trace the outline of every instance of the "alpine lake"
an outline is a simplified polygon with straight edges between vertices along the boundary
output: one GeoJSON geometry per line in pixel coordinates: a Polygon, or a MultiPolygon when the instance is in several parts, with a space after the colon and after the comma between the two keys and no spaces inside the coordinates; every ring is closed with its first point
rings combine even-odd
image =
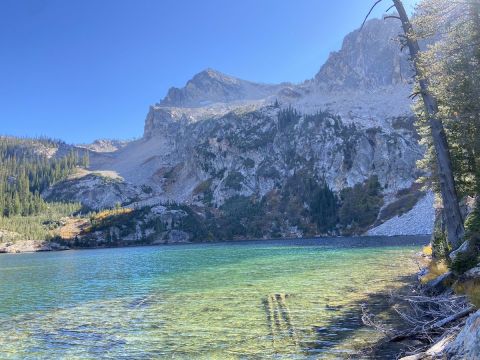
{"type": "Polygon", "coordinates": [[[419,270],[414,256],[429,239],[422,237],[361,237],[357,238],[326,238],[268,241],[257,241],[87,250],[26,254],[0,255],[0,346],[2,359],[333,359],[357,358],[357,351],[376,341],[380,335],[361,323],[361,307],[364,303],[381,314],[388,291],[405,285],[406,279],[419,270]]]}

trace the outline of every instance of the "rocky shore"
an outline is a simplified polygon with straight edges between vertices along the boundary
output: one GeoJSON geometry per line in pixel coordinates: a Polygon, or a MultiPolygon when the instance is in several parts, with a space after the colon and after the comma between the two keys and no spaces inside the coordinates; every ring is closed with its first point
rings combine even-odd
{"type": "Polygon", "coordinates": [[[464,325],[458,333],[455,331],[451,332],[447,331],[435,344],[425,351],[401,358],[400,360],[438,360],[442,359],[457,360],[475,360],[480,359],[480,309],[468,317],[464,325]]]}
{"type": "Polygon", "coordinates": [[[0,253],[18,253],[33,252],[56,251],[66,250],[71,249],[68,247],[55,242],[39,240],[25,240],[23,241],[18,241],[12,242],[0,243],[0,253]]]}
{"type": "Polygon", "coordinates": [[[426,350],[407,356],[401,358],[400,360],[442,360],[446,359],[451,360],[476,360],[480,359],[480,310],[477,310],[467,317],[456,320],[457,324],[451,328],[446,327],[443,334],[426,350]]]}
{"type": "Polygon", "coordinates": [[[401,289],[390,295],[391,309],[402,319],[393,329],[380,322],[376,322],[376,316],[365,312],[362,318],[365,325],[375,328],[384,335],[382,340],[362,354],[369,358],[373,354],[377,354],[383,348],[399,347],[404,350],[399,355],[401,360],[480,360],[480,312],[479,308],[480,300],[480,265],[457,277],[450,271],[438,274],[436,269],[430,265],[428,269],[421,270],[417,278],[418,282],[411,283],[407,290],[401,289]]]}
{"type": "Polygon", "coordinates": [[[404,214],[396,216],[375,227],[367,232],[367,235],[372,236],[386,236],[409,235],[428,235],[432,234],[435,219],[434,196],[433,192],[428,192],[411,210],[404,214]]]}
{"type": "Polygon", "coordinates": [[[172,237],[165,240],[158,240],[150,243],[134,242],[128,242],[112,245],[106,245],[103,243],[92,243],[86,242],[82,244],[79,243],[65,244],[64,240],[62,243],[53,241],[33,240],[23,240],[12,242],[0,243],[0,254],[28,253],[42,252],[59,251],[82,249],[120,248],[123,247],[146,246],[152,246],[172,244],[186,244],[191,243],[183,238],[172,237]]]}

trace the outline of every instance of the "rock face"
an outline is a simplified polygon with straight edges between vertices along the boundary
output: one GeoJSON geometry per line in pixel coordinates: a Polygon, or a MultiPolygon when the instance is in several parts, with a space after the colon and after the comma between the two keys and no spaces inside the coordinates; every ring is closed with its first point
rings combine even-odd
{"type": "MultiPolygon", "coordinates": [[[[164,151],[156,157],[149,158],[150,172],[143,172],[153,186],[157,186],[167,199],[184,202],[195,202],[195,189],[202,181],[209,181],[214,203],[220,205],[229,197],[236,195],[254,195],[262,196],[282,184],[295,173],[306,172],[317,181],[324,177],[330,186],[337,191],[365,180],[373,174],[378,175],[383,186],[391,193],[410,186],[417,173],[414,163],[423,155],[412,134],[389,132],[381,128],[365,128],[344,124],[340,118],[328,113],[300,116],[292,115],[291,123],[281,123],[282,109],[270,105],[254,111],[234,111],[213,119],[195,122],[177,122],[171,119],[157,118],[157,127],[162,129],[156,136],[136,145],[140,147],[149,147],[151,142],[164,145],[164,151]],[[232,183],[234,177],[238,182],[232,183]]],[[[154,108],[151,118],[159,115],[154,108]]],[[[145,165],[140,171],[148,170],[145,165]]]]}
{"type": "MultiPolygon", "coordinates": [[[[287,84],[269,85],[249,82],[208,69],[196,75],[182,89],[172,88],[164,99],[150,108],[146,118],[143,138],[106,152],[101,149],[113,147],[104,143],[89,147],[92,171],[116,171],[124,180],[121,191],[116,185],[107,187],[94,179],[86,179],[81,182],[97,182],[92,186],[70,184],[50,191],[59,199],[73,198],[93,208],[96,201],[101,207],[117,202],[151,206],[170,202],[215,209],[233,198],[248,197],[260,202],[282,191],[296,178],[301,177],[313,183],[324,181],[336,192],[363,182],[373,176],[378,177],[387,204],[395,200],[399,191],[409,188],[417,177],[416,161],[422,157],[423,150],[418,144],[408,97],[412,87],[406,81],[410,75],[406,54],[401,53],[396,39],[400,29],[397,23],[372,20],[360,31],[354,31],[346,37],[341,50],[331,55],[314,79],[297,85],[287,84]],[[61,194],[70,191],[65,197],[61,194]]],[[[283,229],[295,228],[284,214],[283,229]]],[[[394,233],[404,233],[403,227],[412,225],[406,222],[395,228],[394,233]]],[[[426,233],[429,229],[423,228],[418,232],[426,233]]]]}
{"type": "Polygon", "coordinates": [[[99,210],[113,207],[118,204],[120,205],[130,203],[139,196],[140,191],[135,187],[125,183],[122,179],[108,177],[97,174],[91,174],[84,176],[64,181],[45,191],[42,195],[47,201],[74,202],[79,202],[89,210],[99,210]]]}
{"type": "Polygon", "coordinates": [[[69,248],[58,243],[49,241],[50,242],[35,240],[27,240],[23,241],[17,241],[10,243],[0,243],[0,253],[15,253],[34,252],[53,251],[66,250],[69,248]]]}
{"type": "Polygon", "coordinates": [[[186,207],[172,204],[164,206],[160,205],[110,210],[101,212],[83,227],[78,230],[74,237],[62,238],[61,242],[73,248],[89,248],[142,245],[151,244],[161,244],[188,243],[192,239],[194,231],[184,231],[185,223],[194,224],[198,223],[197,216],[186,207]]]}
{"type": "Polygon", "coordinates": [[[401,85],[411,78],[412,72],[407,53],[398,52],[400,45],[398,35],[401,30],[396,21],[390,22],[373,18],[362,30],[356,30],[345,37],[341,50],[332,54],[315,77],[315,82],[332,90],[359,89],[375,89],[379,87],[401,85]]]}

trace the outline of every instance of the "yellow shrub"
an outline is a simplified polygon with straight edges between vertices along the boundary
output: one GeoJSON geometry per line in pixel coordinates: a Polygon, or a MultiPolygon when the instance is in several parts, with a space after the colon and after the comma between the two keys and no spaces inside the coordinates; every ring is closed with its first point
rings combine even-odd
{"type": "Polygon", "coordinates": [[[94,215],[93,219],[97,221],[101,221],[109,217],[118,215],[131,213],[134,210],[130,208],[117,208],[115,209],[105,210],[100,212],[95,215],[94,215]]]}
{"type": "Polygon", "coordinates": [[[423,255],[428,256],[432,256],[432,246],[430,245],[426,245],[428,246],[424,246],[422,251],[423,255]]]}
{"type": "Polygon", "coordinates": [[[470,300],[475,307],[480,308],[480,280],[468,280],[461,282],[456,282],[453,287],[454,291],[458,294],[467,295],[470,300]]]}
{"type": "Polygon", "coordinates": [[[443,260],[432,260],[429,264],[427,268],[428,270],[427,274],[423,276],[420,280],[422,283],[426,283],[449,271],[449,269],[447,263],[443,260]]]}

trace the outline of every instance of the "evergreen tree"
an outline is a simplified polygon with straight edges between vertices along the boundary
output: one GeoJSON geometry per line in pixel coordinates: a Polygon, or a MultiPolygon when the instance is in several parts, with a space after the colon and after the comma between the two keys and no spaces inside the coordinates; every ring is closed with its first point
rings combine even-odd
{"type": "Polygon", "coordinates": [[[23,139],[8,137],[0,137],[0,216],[8,216],[21,215],[26,216],[37,214],[45,209],[46,205],[39,194],[53,184],[65,178],[78,166],[88,164],[88,155],[80,159],[78,152],[72,150],[66,156],[49,158],[41,153],[43,148],[59,147],[60,143],[49,139],[23,139]]]}
{"type": "Polygon", "coordinates": [[[334,192],[329,187],[325,180],[322,183],[313,194],[310,206],[312,216],[317,225],[318,229],[321,233],[325,233],[333,229],[337,223],[338,200],[334,192]]]}
{"type": "MultiPolygon", "coordinates": [[[[480,96],[480,1],[462,2],[452,2],[444,0],[425,0],[420,3],[415,24],[420,35],[425,38],[435,37],[437,41],[422,53],[421,62],[423,70],[432,81],[431,88],[439,102],[439,116],[445,125],[451,154],[455,179],[460,196],[480,194],[480,104],[478,100],[480,96]],[[442,34],[439,40],[437,34],[442,34]]],[[[430,137],[425,133],[425,123],[420,130],[424,135],[424,141],[429,147],[422,166],[436,168],[432,158],[432,149],[430,137]]],[[[433,177],[433,183],[438,188],[437,178],[433,177]]]]}

